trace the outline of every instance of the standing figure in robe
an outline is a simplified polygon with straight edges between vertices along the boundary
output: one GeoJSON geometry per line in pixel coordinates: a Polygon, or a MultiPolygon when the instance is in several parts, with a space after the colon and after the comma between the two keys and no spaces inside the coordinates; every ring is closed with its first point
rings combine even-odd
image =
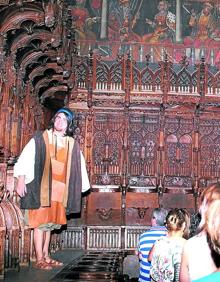
{"type": "Polygon", "coordinates": [[[77,141],[73,138],[75,117],[73,112],[67,108],[60,108],[52,119],[48,128],[43,132],[37,132],[24,148],[14,168],[14,175],[17,179],[17,185],[16,189],[18,194],[21,198],[21,208],[25,210],[25,219],[26,223],[29,227],[34,229],[34,244],[36,256],[36,260],[35,267],[39,269],[48,270],[58,266],[62,266],[63,263],[53,259],[49,255],[49,250],[51,231],[59,228],[63,225],[67,224],[66,214],[75,213],[80,213],[82,193],[88,190],[90,186],[84,158],[77,141]]]}

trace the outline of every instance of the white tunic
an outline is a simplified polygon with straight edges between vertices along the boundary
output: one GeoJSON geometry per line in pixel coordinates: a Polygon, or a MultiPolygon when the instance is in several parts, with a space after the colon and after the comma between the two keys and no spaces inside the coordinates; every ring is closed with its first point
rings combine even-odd
{"type": "MultiPolygon", "coordinates": [[[[27,184],[34,180],[34,175],[35,155],[35,142],[33,138],[26,144],[18,160],[15,164],[14,169],[14,177],[18,178],[18,176],[23,175],[25,176],[25,184],[27,184]]],[[[90,185],[88,175],[87,173],[85,160],[83,155],[81,151],[80,152],[81,160],[81,164],[82,184],[82,192],[85,192],[90,189],[90,185]]],[[[51,135],[50,130],[48,130],[49,141],[51,137],[51,135]]],[[[62,142],[61,141],[58,137],[57,142],[59,147],[59,142],[62,142]]]]}

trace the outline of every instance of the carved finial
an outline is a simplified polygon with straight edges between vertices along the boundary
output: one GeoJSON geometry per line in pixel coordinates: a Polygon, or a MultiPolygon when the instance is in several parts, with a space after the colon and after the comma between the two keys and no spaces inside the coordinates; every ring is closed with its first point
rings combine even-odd
{"type": "Polygon", "coordinates": [[[185,54],[180,61],[180,63],[184,68],[184,66],[188,66],[189,64],[189,60],[188,62],[187,57],[185,54]]]}
{"type": "Polygon", "coordinates": [[[0,201],[1,201],[4,195],[4,185],[2,181],[0,181],[0,201]]]}
{"type": "Polygon", "coordinates": [[[100,208],[96,209],[96,210],[100,219],[105,220],[111,219],[110,218],[112,214],[112,208],[100,208]]]}
{"type": "Polygon", "coordinates": [[[147,67],[149,65],[151,57],[152,56],[148,53],[149,54],[146,54],[145,58],[146,56],[146,61],[147,67]]]}
{"type": "Polygon", "coordinates": [[[150,208],[148,207],[144,208],[146,207],[132,207],[137,210],[139,218],[142,219],[145,217],[146,213],[146,211],[150,208]]]}

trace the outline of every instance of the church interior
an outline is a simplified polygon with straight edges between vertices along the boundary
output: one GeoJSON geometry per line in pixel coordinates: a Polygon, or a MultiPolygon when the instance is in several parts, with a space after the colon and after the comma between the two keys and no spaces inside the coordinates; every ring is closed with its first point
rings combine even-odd
{"type": "MultiPolygon", "coordinates": [[[[140,234],[150,226],[151,211],[156,207],[173,208],[186,208],[191,214],[197,211],[201,192],[210,184],[219,182],[220,164],[220,0],[172,0],[168,1],[134,0],[0,0],[0,188],[0,279],[6,279],[10,272],[29,266],[34,259],[34,254],[32,230],[23,223],[23,212],[18,204],[20,200],[15,190],[16,181],[13,176],[13,168],[23,148],[36,131],[45,129],[54,113],[62,107],[69,107],[76,115],[76,128],[74,137],[79,143],[85,158],[91,186],[90,191],[83,195],[81,213],[68,215],[68,224],[52,235],[50,247],[53,254],[72,251],[104,261],[106,256],[116,263],[118,272],[126,255],[134,255],[140,234]]],[[[100,267],[103,276],[97,276],[98,271],[89,273],[82,267],[82,273],[86,271],[88,281],[130,281],[118,279],[113,270],[104,270],[100,267]]],[[[82,274],[70,281],[87,281],[82,274]]]]}

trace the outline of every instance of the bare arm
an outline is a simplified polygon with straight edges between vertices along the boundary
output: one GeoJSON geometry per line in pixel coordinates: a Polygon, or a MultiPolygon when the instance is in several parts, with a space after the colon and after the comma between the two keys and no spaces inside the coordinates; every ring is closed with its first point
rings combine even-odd
{"type": "Polygon", "coordinates": [[[17,192],[20,197],[24,197],[27,191],[26,188],[25,181],[25,177],[26,176],[22,175],[18,177],[16,189],[17,192]]]}
{"type": "Polygon", "coordinates": [[[186,245],[188,244],[185,244],[183,251],[181,262],[180,269],[180,274],[179,281],[182,282],[190,282],[189,272],[188,265],[188,257],[186,245]]]}
{"type": "Polygon", "coordinates": [[[174,266],[174,280],[173,281],[175,282],[179,282],[180,270],[180,263],[176,263],[174,266]]]}
{"type": "Polygon", "coordinates": [[[140,251],[136,250],[135,251],[135,255],[139,258],[137,259],[142,260],[142,255],[140,251]]]}
{"type": "Polygon", "coordinates": [[[153,245],[148,255],[148,261],[151,262],[152,260],[153,255],[154,251],[155,245],[153,245]]]}

